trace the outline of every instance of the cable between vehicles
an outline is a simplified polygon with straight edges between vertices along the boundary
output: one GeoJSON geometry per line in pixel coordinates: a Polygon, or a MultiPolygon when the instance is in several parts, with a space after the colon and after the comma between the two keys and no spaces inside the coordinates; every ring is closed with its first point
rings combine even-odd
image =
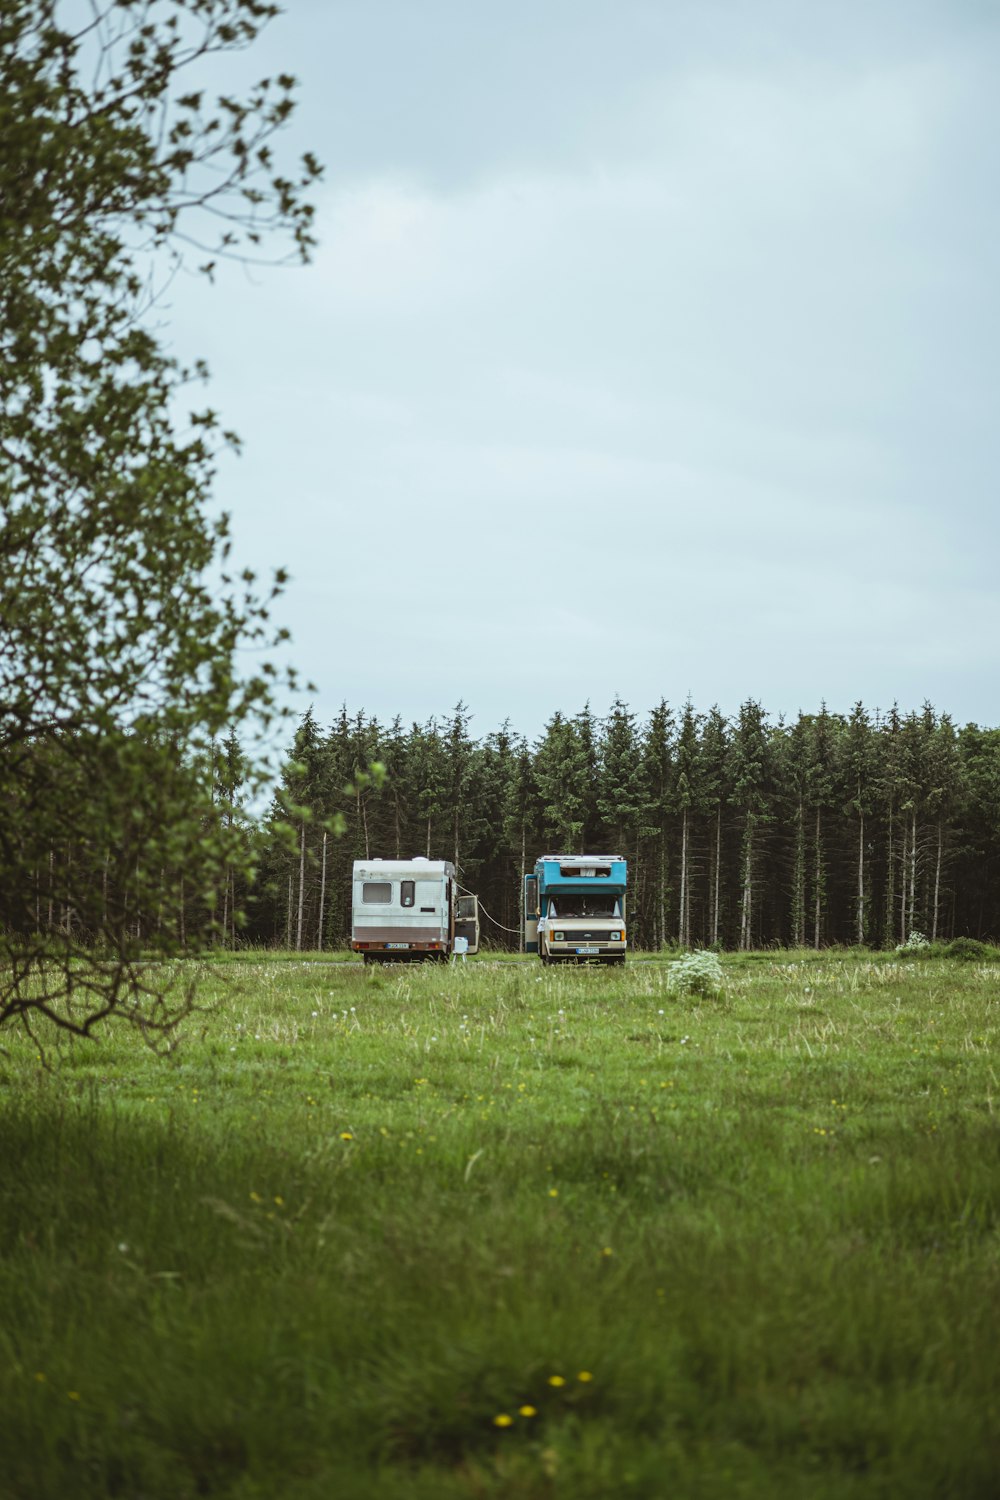
{"type": "MultiPolygon", "coordinates": [[[[521,936],[521,929],[512,929],[500,923],[488,913],[482,903],[478,901],[478,910],[500,930],[516,936],[521,936]]],[[[477,894],[471,891],[466,888],[458,885],[462,893],[475,896],[477,894]]]]}

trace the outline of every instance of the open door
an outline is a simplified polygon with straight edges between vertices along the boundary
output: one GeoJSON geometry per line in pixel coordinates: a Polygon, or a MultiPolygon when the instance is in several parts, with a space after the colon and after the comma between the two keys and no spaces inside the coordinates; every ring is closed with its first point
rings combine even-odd
{"type": "Polygon", "coordinates": [[[455,928],[455,937],[465,937],[468,942],[468,953],[473,954],[478,952],[480,932],[478,898],[473,895],[462,895],[457,898],[455,928]]]}
{"type": "Polygon", "coordinates": [[[537,927],[540,916],[539,901],[539,879],[537,873],[524,876],[524,916],[523,935],[524,951],[528,953],[538,953],[537,927]]]}

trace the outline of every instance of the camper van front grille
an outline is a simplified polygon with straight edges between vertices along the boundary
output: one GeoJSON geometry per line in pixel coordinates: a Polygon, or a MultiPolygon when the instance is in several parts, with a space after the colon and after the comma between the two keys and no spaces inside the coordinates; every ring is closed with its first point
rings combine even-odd
{"type": "Polygon", "coordinates": [[[589,942],[606,942],[620,939],[621,926],[616,928],[596,930],[557,929],[558,940],[563,940],[568,943],[589,942]]]}

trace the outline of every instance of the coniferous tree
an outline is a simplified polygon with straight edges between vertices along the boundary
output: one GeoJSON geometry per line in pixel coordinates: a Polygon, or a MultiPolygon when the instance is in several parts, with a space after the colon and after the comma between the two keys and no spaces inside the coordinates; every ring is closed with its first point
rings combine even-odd
{"type": "Polygon", "coordinates": [[[601,831],[594,842],[609,852],[613,851],[630,858],[633,875],[629,900],[632,914],[630,925],[637,932],[641,926],[644,894],[643,868],[640,853],[641,832],[644,828],[649,794],[635,717],[617,695],[607,717],[602,724],[598,752],[596,804],[601,831]]]}
{"type": "Polygon", "coordinates": [[[818,950],[821,945],[827,901],[828,854],[825,835],[825,819],[833,803],[838,722],[828,712],[823,702],[818,714],[810,718],[807,739],[806,783],[812,820],[811,910],[813,947],[818,950]]]}
{"type": "Polygon", "coordinates": [[[762,859],[762,837],[768,818],[768,785],[771,758],[764,711],[755,700],[749,699],[741,705],[730,744],[731,802],[737,810],[741,822],[739,908],[739,949],[751,949],[758,934],[758,917],[755,903],[758,881],[758,869],[762,859]]]}
{"type": "Polygon", "coordinates": [[[774,741],[776,778],[779,785],[789,846],[784,858],[788,869],[789,909],[789,941],[794,949],[805,945],[807,906],[807,799],[810,727],[808,716],[800,711],[795,722],[776,735],[774,741]]]}
{"type": "Polygon", "coordinates": [[[593,773],[588,745],[582,741],[577,722],[567,721],[557,710],[546,727],[545,733],[536,750],[535,771],[542,804],[543,836],[554,852],[582,852],[589,811],[592,801],[592,780],[588,783],[587,777],[593,773]]]}
{"type": "Polygon", "coordinates": [[[505,795],[503,828],[506,846],[512,851],[517,871],[513,909],[518,915],[516,924],[520,933],[519,946],[523,950],[523,923],[520,916],[524,877],[529,868],[529,851],[540,846],[542,835],[542,797],[536,780],[534,759],[527,741],[521,738],[515,744],[512,768],[505,795]]]}
{"type": "Polygon", "coordinates": [[[674,724],[673,715],[666,700],[662,698],[649,716],[642,749],[645,781],[648,791],[649,837],[655,840],[655,872],[654,876],[651,926],[654,948],[661,948],[668,940],[668,926],[670,894],[669,879],[669,823],[673,807],[674,763],[674,724]]]}
{"type": "MultiPolygon", "coordinates": [[[[408,772],[413,801],[419,820],[421,831],[420,839],[425,857],[432,858],[435,846],[445,850],[451,821],[447,802],[448,774],[447,760],[436,720],[432,717],[423,726],[413,725],[408,760],[408,772]]],[[[445,857],[443,851],[438,857],[445,857]]]]}
{"type": "MultiPolygon", "coordinates": [[[[928,723],[928,737],[925,747],[925,772],[927,780],[925,804],[933,825],[933,864],[932,891],[929,903],[931,916],[929,937],[935,943],[941,930],[943,887],[950,851],[950,826],[963,797],[963,770],[954,725],[946,713],[928,723]]],[[[925,720],[929,709],[929,704],[925,709],[925,720]]]]}
{"type": "Polygon", "coordinates": [[[635,717],[616,695],[602,729],[597,777],[597,811],[607,839],[613,848],[625,853],[636,848],[638,829],[643,825],[649,797],[635,717]]]}
{"type": "Polygon", "coordinates": [[[701,763],[702,787],[706,810],[711,821],[710,838],[710,904],[709,941],[714,948],[722,942],[723,856],[723,826],[724,810],[731,802],[730,758],[728,724],[717,705],[713,705],[705,719],[701,740],[701,763]]]}
{"type": "Polygon", "coordinates": [[[692,830],[694,817],[702,811],[703,803],[700,733],[701,722],[689,697],[684,705],[675,748],[675,804],[680,818],[679,913],[678,941],[681,947],[691,947],[692,830]]]}
{"type": "Polygon", "coordinates": [[[453,710],[451,718],[442,737],[442,746],[445,763],[444,803],[449,812],[451,846],[448,857],[460,868],[462,848],[466,837],[474,842],[477,819],[475,800],[472,794],[472,782],[475,765],[473,746],[469,732],[469,714],[466,705],[460,700],[453,710]]]}
{"type": "MultiPolygon", "coordinates": [[[[231,727],[219,746],[215,759],[215,799],[220,817],[231,838],[236,835],[243,846],[249,849],[250,835],[244,805],[248,774],[248,763],[235,728],[231,727]]],[[[243,906],[247,892],[246,857],[236,865],[228,860],[224,868],[221,907],[219,922],[221,940],[224,946],[236,947],[238,929],[245,917],[243,906]]]]}
{"type": "Polygon", "coordinates": [[[883,853],[885,867],[884,892],[883,945],[888,948],[906,940],[907,888],[905,877],[906,867],[905,814],[909,791],[903,735],[903,724],[895,703],[878,725],[878,765],[877,788],[884,832],[883,853]]]}
{"type": "Polygon", "coordinates": [[[869,822],[874,802],[875,788],[875,743],[870,718],[862,704],[856,702],[840,744],[839,782],[842,788],[845,814],[856,821],[853,898],[853,941],[860,946],[868,940],[868,918],[870,877],[866,864],[869,822]]]}
{"type": "Polygon", "coordinates": [[[591,851],[599,852],[598,846],[602,843],[602,826],[597,804],[597,795],[599,768],[599,726],[595,720],[588,701],[574,720],[581,779],[580,793],[582,826],[579,835],[581,852],[591,851]]]}

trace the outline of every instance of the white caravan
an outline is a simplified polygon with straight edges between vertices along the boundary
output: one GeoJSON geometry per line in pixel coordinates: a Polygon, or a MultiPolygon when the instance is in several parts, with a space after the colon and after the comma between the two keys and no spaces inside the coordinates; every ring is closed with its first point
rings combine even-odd
{"type": "Polygon", "coordinates": [[[457,951],[478,952],[479,940],[478,897],[459,894],[453,863],[417,857],[410,860],[364,859],[353,862],[352,949],[361,954],[365,963],[420,959],[445,960],[457,951]]]}

